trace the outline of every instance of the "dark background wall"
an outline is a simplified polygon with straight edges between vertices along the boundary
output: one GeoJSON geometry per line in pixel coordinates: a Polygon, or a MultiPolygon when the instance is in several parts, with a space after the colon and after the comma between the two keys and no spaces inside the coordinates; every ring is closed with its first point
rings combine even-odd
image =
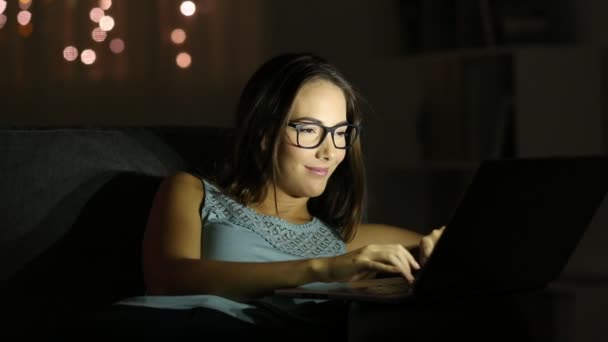
{"type": "MultiPolygon", "coordinates": [[[[364,141],[370,185],[368,220],[396,224],[424,232],[444,222],[479,161],[486,158],[607,153],[606,98],[608,25],[604,19],[608,6],[605,1],[581,0],[402,0],[358,1],[196,0],[197,11],[191,18],[179,14],[180,0],[114,0],[107,14],[114,17],[116,24],[104,42],[94,42],[89,35],[95,25],[88,17],[97,0],[34,0],[29,10],[33,14],[30,28],[20,26],[16,21],[18,0],[8,0],[5,23],[0,30],[0,126],[206,125],[231,127],[232,113],[242,86],[257,66],[272,55],[288,51],[311,51],[321,54],[340,67],[367,99],[364,141]],[[96,50],[98,59],[91,65],[64,60],[61,50],[68,45],[96,50]],[[192,64],[184,70],[176,66],[175,59],[181,50],[192,54],[192,64]],[[108,50],[109,39],[123,38],[127,48],[117,56],[108,50]],[[188,38],[181,46],[170,42],[170,32],[176,28],[185,29],[188,38]]],[[[607,328],[601,324],[601,310],[608,305],[607,211],[602,209],[563,275],[562,283],[576,293],[575,307],[566,313],[563,328],[578,341],[593,340],[594,335],[608,336],[607,328]]]]}

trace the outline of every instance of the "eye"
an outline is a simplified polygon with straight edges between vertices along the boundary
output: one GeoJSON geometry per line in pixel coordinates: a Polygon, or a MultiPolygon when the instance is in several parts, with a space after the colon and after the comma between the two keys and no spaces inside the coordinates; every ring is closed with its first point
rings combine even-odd
{"type": "Polygon", "coordinates": [[[339,137],[343,137],[347,135],[349,130],[347,126],[346,126],[338,128],[335,132],[335,136],[336,135],[339,137]]]}
{"type": "Polygon", "coordinates": [[[297,129],[299,133],[311,134],[315,134],[317,131],[318,129],[319,128],[311,125],[306,125],[304,126],[298,126],[297,129]]]}

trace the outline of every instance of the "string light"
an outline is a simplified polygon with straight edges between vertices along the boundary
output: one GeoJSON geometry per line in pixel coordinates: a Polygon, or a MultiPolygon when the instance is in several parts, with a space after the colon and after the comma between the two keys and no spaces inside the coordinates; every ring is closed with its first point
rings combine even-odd
{"type": "Polygon", "coordinates": [[[112,39],[109,45],[112,52],[116,54],[119,54],[123,52],[125,48],[125,44],[123,40],[119,38],[115,38],[113,39],[112,39]]]}
{"type": "Polygon", "coordinates": [[[110,0],[99,0],[98,4],[100,8],[104,10],[108,10],[112,5],[112,1],[110,0]]]}
{"type": "Polygon", "coordinates": [[[28,10],[30,7],[32,3],[31,0],[19,0],[19,8],[22,10],[28,10]]]}
{"type": "Polygon", "coordinates": [[[95,7],[89,12],[89,16],[92,21],[96,23],[99,23],[100,19],[105,15],[105,13],[103,9],[99,7],[95,7]]]}
{"type": "Polygon", "coordinates": [[[114,20],[111,16],[105,15],[99,21],[99,26],[102,30],[107,31],[108,31],[112,30],[115,24],[114,20]]]}
{"type": "Polygon", "coordinates": [[[181,13],[185,16],[190,16],[194,14],[196,10],[196,5],[191,1],[183,1],[180,7],[180,9],[181,13]]]}
{"type": "Polygon", "coordinates": [[[82,63],[86,65],[90,65],[94,63],[96,59],[96,53],[91,49],[85,49],[81,54],[81,59],[82,63]]]}
{"type": "MultiPolygon", "coordinates": [[[[97,42],[109,41],[108,46],[110,50],[113,54],[120,54],[124,52],[125,48],[125,41],[121,38],[116,37],[111,40],[109,36],[116,24],[115,19],[107,13],[114,3],[110,0],[96,0],[96,6],[90,9],[88,16],[96,25],[90,32],[91,39],[97,42]]],[[[62,52],[64,61],[72,62],[78,59],[85,65],[89,65],[94,64],[97,60],[97,53],[92,49],[88,48],[80,51],[75,45],[69,45],[64,47],[62,52]]],[[[180,3],[179,9],[182,15],[187,16],[192,16],[198,11],[208,12],[211,8],[212,1],[202,1],[200,10],[194,2],[187,0],[180,3]]],[[[175,58],[175,63],[179,68],[184,69],[191,67],[192,61],[192,57],[189,51],[180,51],[175,58]]],[[[176,28],[170,33],[171,42],[177,45],[184,44],[187,38],[187,34],[185,30],[181,28],[176,28]]],[[[31,22],[31,13],[23,9],[18,17],[18,22],[23,26],[29,26],[22,31],[32,30],[31,22]]],[[[0,28],[2,28],[7,20],[2,16],[7,6],[7,0],[0,0],[0,28]]],[[[31,6],[33,0],[19,0],[20,7],[26,9],[31,6]]]]}
{"type": "Polygon", "coordinates": [[[64,48],[63,52],[63,56],[65,60],[70,61],[68,62],[75,61],[78,57],[78,50],[76,47],[72,46],[68,46],[64,48]]]}
{"type": "Polygon", "coordinates": [[[32,16],[31,12],[30,12],[26,10],[23,10],[19,12],[17,16],[17,20],[20,25],[25,26],[29,24],[32,16]]]}
{"type": "Polygon", "coordinates": [[[185,52],[182,52],[178,54],[176,58],[176,63],[180,68],[184,69],[188,68],[191,64],[191,57],[189,53],[185,52]]]}
{"type": "Polygon", "coordinates": [[[102,42],[106,39],[107,35],[106,31],[105,31],[98,27],[97,27],[95,28],[94,28],[91,34],[93,40],[97,42],[102,42]]]}
{"type": "MultiPolygon", "coordinates": [[[[98,6],[93,8],[89,11],[89,17],[93,22],[98,24],[91,30],[91,38],[96,42],[104,42],[108,37],[108,32],[114,28],[115,24],[114,18],[106,13],[112,6],[112,0],[98,0],[97,3],[98,6]]],[[[85,49],[80,54],[80,59],[83,64],[89,65],[94,63],[97,59],[97,53],[92,49],[85,49]]],[[[123,52],[125,48],[125,42],[120,38],[115,38],[110,41],[109,46],[112,53],[119,54],[123,52]]],[[[63,56],[66,61],[75,61],[78,57],[78,49],[74,46],[66,46],[63,51],[63,56]]],[[[22,0],[25,1],[32,1],[30,0],[22,0]]]]}
{"type": "Polygon", "coordinates": [[[171,32],[171,39],[174,44],[183,44],[186,39],[186,34],[184,30],[179,28],[175,29],[171,32]]]}

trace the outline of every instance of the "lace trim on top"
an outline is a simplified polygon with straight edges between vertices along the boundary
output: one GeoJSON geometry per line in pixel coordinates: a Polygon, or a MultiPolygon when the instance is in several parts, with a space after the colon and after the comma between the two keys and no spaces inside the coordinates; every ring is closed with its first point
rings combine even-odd
{"type": "Polygon", "coordinates": [[[285,253],[306,258],[311,257],[332,256],[345,253],[345,246],[336,231],[315,217],[311,221],[301,224],[290,223],[278,217],[260,214],[252,209],[237,202],[224,194],[215,186],[203,179],[205,190],[205,199],[201,214],[204,221],[213,218],[227,221],[238,226],[256,233],[277,249],[285,253]]]}

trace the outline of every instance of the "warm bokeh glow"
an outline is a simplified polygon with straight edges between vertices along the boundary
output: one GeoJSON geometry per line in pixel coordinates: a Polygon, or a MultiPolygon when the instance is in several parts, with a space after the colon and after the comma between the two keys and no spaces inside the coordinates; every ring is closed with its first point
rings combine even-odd
{"type": "Polygon", "coordinates": [[[111,16],[107,16],[107,15],[101,18],[99,22],[99,26],[102,30],[107,31],[109,31],[113,29],[115,22],[114,24],[114,20],[111,16]]]}
{"type": "Polygon", "coordinates": [[[18,27],[18,31],[19,35],[25,38],[29,37],[32,34],[33,30],[33,26],[31,22],[30,22],[26,25],[19,25],[18,27]]]}
{"type": "Polygon", "coordinates": [[[0,14],[2,14],[5,10],[7,6],[7,2],[4,0],[0,0],[0,14]]]}
{"type": "Polygon", "coordinates": [[[113,39],[112,39],[109,45],[110,49],[113,53],[118,54],[123,52],[125,48],[125,44],[123,40],[119,38],[115,38],[113,39]]]}
{"type": "Polygon", "coordinates": [[[87,49],[81,52],[81,60],[83,64],[89,65],[94,63],[96,59],[96,55],[94,51],[91,49],[87,49]]]}
{"type": "Polygon", "coordinates": [[[176,63],[179,67],[184,69],[189,67],[191,64],[191,57],[189,53],[185,52],[182,52],[178,54],[176,58],[176,63]]]}
{"type": "Polygon", "coordinates": [[[0,29],[2,29],[5,25],[7,21],[7,19],[6,15],[2,14],[0,14],[0,29]]]}
{"type": "Polygon", "coordinates": [[[28,10],[23,10],[18,13],[17,18],[18,23],[23,26],[29,24],[32,16],[31,12],[27,11],[28,10]]]}
{"type": "Polygon", "coordinates": [[[102,8],[96,7],[95,7],[89,12],[89,16],[90,18],[93,22],[98,23],[100,20],[105,14],[104,10],[102,8]]]}
{"type": "Polygon", "coordinates": [[[171,33],[171,41],[176,44],[182,44],[186,39],[186,35],[185,30],[177,28],[179,29],[174,29],[171,33]]]}
{"type": "Polygon", "coordinates": [[[110,0],[99,0],[98,4],[100,8],[102,8],[104,10],[108,10],[112,5],[112,1],[110,0]]]}
{"type": "Polygon", "coordinates": [[[196,5],[191,1],[183,1],[180,7],[180,10],[182,14],[186,16],[190,16],[194,14],[196,10],[196,5]]]}
{"type": "Polygon", "coordinates": [[[72,61],[76,60],[78,57],[78,51],[76,47],[72,46],[66,46],[63,51],[63,55],[64,59],[71,62],[72,61]]]}
{"type": "Polygon", "coordinates": [[[31,0],[20,0],[19,3],[19,8],[22,10],[28,10],[30,7],[32,3],[31,0]]]}
{"type": "Polygon", "coordinates": [[[91,34],[93,40],[97,42],[103,42],[107,37],[107,32],[98,27],[95,28],[94,28],[91,34]]]}

